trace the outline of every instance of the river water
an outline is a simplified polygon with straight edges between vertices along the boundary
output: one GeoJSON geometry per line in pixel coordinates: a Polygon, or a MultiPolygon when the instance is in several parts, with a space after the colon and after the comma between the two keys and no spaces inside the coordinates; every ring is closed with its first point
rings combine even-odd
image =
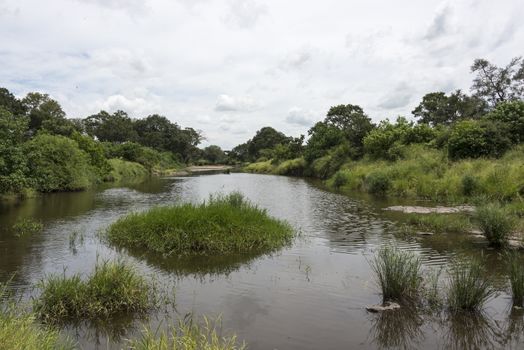
{"type": "MultiPolygon", "coordinates": [[[[132,263],[149,278],[154,278],[165,295],[175,294],[175,306],[167,306],[152,313],[146,322],[156,329],[191,314],[196,321],[203,315],[221,319],[221,332],[225,335],[233,332],[252,349],[329,349],[422,348],[426,349],[469,348],[524,348],[524,317],[512,310],[502,271],[503,258],[496,252],[488,250],[483,242],[472,241],[460,235],[443,234],[426,237],[404,236],[398,222],[402,215],[382,210],[385,206],[395,204],[361,196],[346,196],[327,191],[318,183],[298,178],[247,174],[223,174],[177,178],[154,178],[142,184],[116,188],[106,187],[84,192],[50,194],[16,204],[0,204],[0,282],[11,280],[11,288],[28,299],[39,294],[33,286],[46,275],[54,273],[90,273],[98,260],[122,258],[132,263]],[[203,257],[187,261],[151,256],[144,252],[121,251],[105,243],[98,233],[122,215],[154,206],[206,200],[213,193],[235,191],[240,191],[253,202],[266,209],[271,215],[289,221],[300,234],[293,244],[270,256],[236,256],[211,259],[203,257]],[[428,315],[409,310],[378,315],[366,313],[364,306],[382,301],[368,262],[380,246],[392,244],[420,254],[428,271],[444,267],[454,256],[463,254],[483,256],[490,274],[497,278],[500,292],[488,302],[482,315],[451,316],[446,313],[428,315]],[[16,237],[10,227],[23,218],[33,218],[44,223],[44,231],[35,235],[16,237]]],[[[105,327],[82,324],[66,327],[63,331],[78,342],[79,348],[90,349],[123,348],[127,340],[140,333],[144,320],[125,319],[105,327]]]]}

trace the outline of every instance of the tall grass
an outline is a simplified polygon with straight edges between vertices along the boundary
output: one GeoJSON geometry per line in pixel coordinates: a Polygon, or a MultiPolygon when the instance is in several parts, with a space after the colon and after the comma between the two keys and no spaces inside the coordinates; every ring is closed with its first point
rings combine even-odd
{"type": "Polygon", "coordinates": [[[120,219],[108,228],[107,235],[109,241],[116,245],[132,248],[145,248],[152,251],[164,254],[209,254],[244,253],[274,250],[290,242],[293,236],[293,229],[287,223],[270,217],[265,210],[259,208],[248,201],[238,192],[227,195],[212,196],[208,201],[201,204],[186,204],[167,207],[157,207],[143,213],[132,214],[120,219]]]}
{"type": "Polygon", "coordinates": [[[244,344],[238,344],[236,336],[220,336],[217,325],[204,317],[204,323],[202,326],[180,322],[179,326],[174,326],[169,332],[161,331],[154,332],[149,328],[144,329],[141,338],[129,341],[129,348],[135,350],[242,350],[247,348],[244,344]]]}
{"type": "Polygon", "coordinates": [[[479,311],[487,300],[495,294],[495,290],[492,285],[491,281],[487,278],[485,270],[480,262],[475,259],[463,259],[454,261],[451,265],[448,272],[449,276],[449,281],[447,293],[447,299],[450,309],[454,311],[462,310],[475,311],[479,311]]]}
{"type": "Polygon", "coordinates": [[[516,224],[516,221],[509,211],[499,205],[499,204],[492,203],[482,206],[481,206],[476,209],[475,218],[482,232],[492,246],[500,247],[501,246],[507,245],[509,237],[516,224]]]}
{"type": "Polygon", "coordinates": [[[144,312],[149,309],[151,305],[150,290],[144,278],[131,267],[122,262],[106,262],[97,264],[94,271],[84,282],[78,274],[68,277],[61,275],[54,275],[42,280],[38,286],[42,291],[41,295],[34,301],[34,309],[40,319],[48,323],[58,323],[63,321],[79,319],[94,319],[108,317],[121,313],[144,312]]]}
{"type": "Polygon", "coordinates": [[[442,214],[433,213],[429,214],[407,214],[407,223],[421,230],[434,232],[437,233],[462,233],[471,231],[473,227],[468,216],[461,214],[442,214]]]}
{"type": "Polygon", "coordinates": [[[107,160],[111,166],[111,171],[109,175],[103,181],[116,182],[125,182],[129,181],[131,182],[144,180],[149,174],[148,170],[142,165],[138,163],[126,161],[121,159],[114,158],[107,160]]]}
{"type": "Polygon", "coordinates": [[[398,248],[394,247],[382,247],[371,261],[371,266],[378,284],[382,292],[383,302],[390,301],[395,301],[414,300],[418,295],[420,291],[422,281],[421,270],[421,260],[411,252],[402,251],[398,248]]]}
{"type": "Polygon", "coordinates": [[[518,253],[513,252],[513,253],[508,254],[508,270],[512,297],[514,306],[522,307],[524,303],[524,262],[518,253]]]}

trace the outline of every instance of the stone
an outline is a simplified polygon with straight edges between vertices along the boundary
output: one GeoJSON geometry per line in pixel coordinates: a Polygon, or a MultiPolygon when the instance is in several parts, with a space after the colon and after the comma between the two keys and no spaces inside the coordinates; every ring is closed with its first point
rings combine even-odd
{"type": "Polygon", "coordinates": [[[366,310],[369,312],[376,313],[385,311],[389,311],[393,310],[400,309],[400,305],[397,303],[388,301],[383,304],[379,305],[374,305],[366,306],[366,310]]]}

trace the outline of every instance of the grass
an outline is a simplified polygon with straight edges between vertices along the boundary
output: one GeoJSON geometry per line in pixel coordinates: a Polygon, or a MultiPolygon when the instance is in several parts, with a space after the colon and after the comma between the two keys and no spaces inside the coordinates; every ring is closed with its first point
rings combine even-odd
{"type": "Polygon", "coordinates": [[[72,349],[73,347],[69,342],[61,338],[57,330],[39,325],[36,321],[34,314],[23,311],[10,300],[6,297],[6,285],[0,285],[0,299],[4,301],[0,308],[0,348],[7,350],[16,350],[20,349],[31,350],[59,350],[72,349]]]}
{"type": "Polygon", "coordinates": [[[390,301],[397,301],[414,300],[418,295],[420,291],[422,281],[421,272],[421,260],[411,252],[405,252],[395,247],[383,247],[375,256],[371,262],[371,266],[376,278],[378,284],[382,292],[383,302],[390,301]]]}
{"type": "Polygon", "coordinates": [[[144,166],[140,164],[135,162],[131,162],[115,158],[107,160],[110,164],[112,169],[108,177],[103,180],[113,182],[140,181],[146,178],[149,174],[148,170],[144,166]]]}
{"type": "Polygon", "coordinates": [[[516,220],[515,219],[508,210],[495,203],[491,203],[486,205],[481,206],[476,209],[475,218],[483,234],[492,246],[500,247],[507,245],[510,236],[516,224],[516,220]]]}
{"type": "Polygon", "coordinates": [[[513,253],[508,254],[508,270],[511,289],[511,293],[513,301],[514,306],[518,306],[520,307],[524,306],[524,262],[518,253],[513,252],[513,253]]]}
{"type": "Polygon", "coordinates": [[[97,264],[93,273],[84,282],[78,274],[68,277],[61,275],[53,275],[41,281],[38,287],[43,291],[34,303],[34,309],[39,318],[48,323],[58,323],[69,320],[86,319],[95,319],[108,317],[123,313],[139,313],[147,311],[151,307],[150,290],[144,278],[131,267],[122,262],[106,262],[97,264]]]}
{"type": "Polygon", "coordinates": [[[431,213],[429,214],[407,214],[407,224],[415,227],[420,230],[433,232],[436,233],[464,233],[469,232],[474,229],[468,216],[463,214],[443,214],[431,213]]]}
{"type": "Polygon", "coordinates": [[[109,227],[107,234],[109,241],[116,245],[131,248],[144,248],[151,251],[168,255],[173,254],[181,255],[202,254],[218,255],[229,253],[244,253],[264,251],[272,251],[289,243],[293,236],[293,229],[287,223],[270,217],[265,210],[259,208],[247,201],[240,193],[236,192],[228,195],[211,196],[208,201],[201,204],[187,204],[165,207],[158,207],[142,213],[134,213],[120,219],[109,227]]]}
{"type": "Polygon", "coordinates": [[[479,311],[487,300],[495,294],[495,291],[490,280],[486,277],[486,273],[484,268],[480,262],[474,259],[457,260],[452,263],[449,269],[449,283],[447,293],[447,300],[450,309],[454,311],[464,310],[471,311],[479,311]]]}
{"type": "Polygon", "coordinates": [[[14,232],[17,237],[20,237],[33,234],[40,232],[43,228],[43,224],[39,222],[32,219],[22,219],[15,223],[12,227],[12,228],[14,232]]]}
{"type": "Polygon", "coordinates": [[[140,339],[129,341],[129,348],[136,350],[231,350],[242,350],[247,348],[244,344],[238,344],[236,336],[220,336],[218,330],[217,323],[210,322],[206,317],[202,326],[191,324],[181,323],[177,326],[175,326],[168,332],[154,332],[149,328],[145,328],[140,339]]]}

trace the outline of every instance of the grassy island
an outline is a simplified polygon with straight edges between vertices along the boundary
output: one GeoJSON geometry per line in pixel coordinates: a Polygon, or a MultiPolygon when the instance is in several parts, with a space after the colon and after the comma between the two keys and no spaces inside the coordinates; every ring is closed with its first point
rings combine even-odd
{"type": "Polygon", "coordinates": [[[186,204],[164,207],[157,207],[142,213],[134,213],[120,219],[108,228],[107,235],[109,241],[115,245],[131,248],[143,248],[166,255],[177,254],[181,255],[202,254],[215,255],[229,253],[269,252],[277,249],[290,242],[293,236],[293,229],[287,223],[270,217],[265,210],[257,207],[245,199],[242,194],[236,192],[228,195],[211,196],[209,200],[201,204],[186,204]]]}

